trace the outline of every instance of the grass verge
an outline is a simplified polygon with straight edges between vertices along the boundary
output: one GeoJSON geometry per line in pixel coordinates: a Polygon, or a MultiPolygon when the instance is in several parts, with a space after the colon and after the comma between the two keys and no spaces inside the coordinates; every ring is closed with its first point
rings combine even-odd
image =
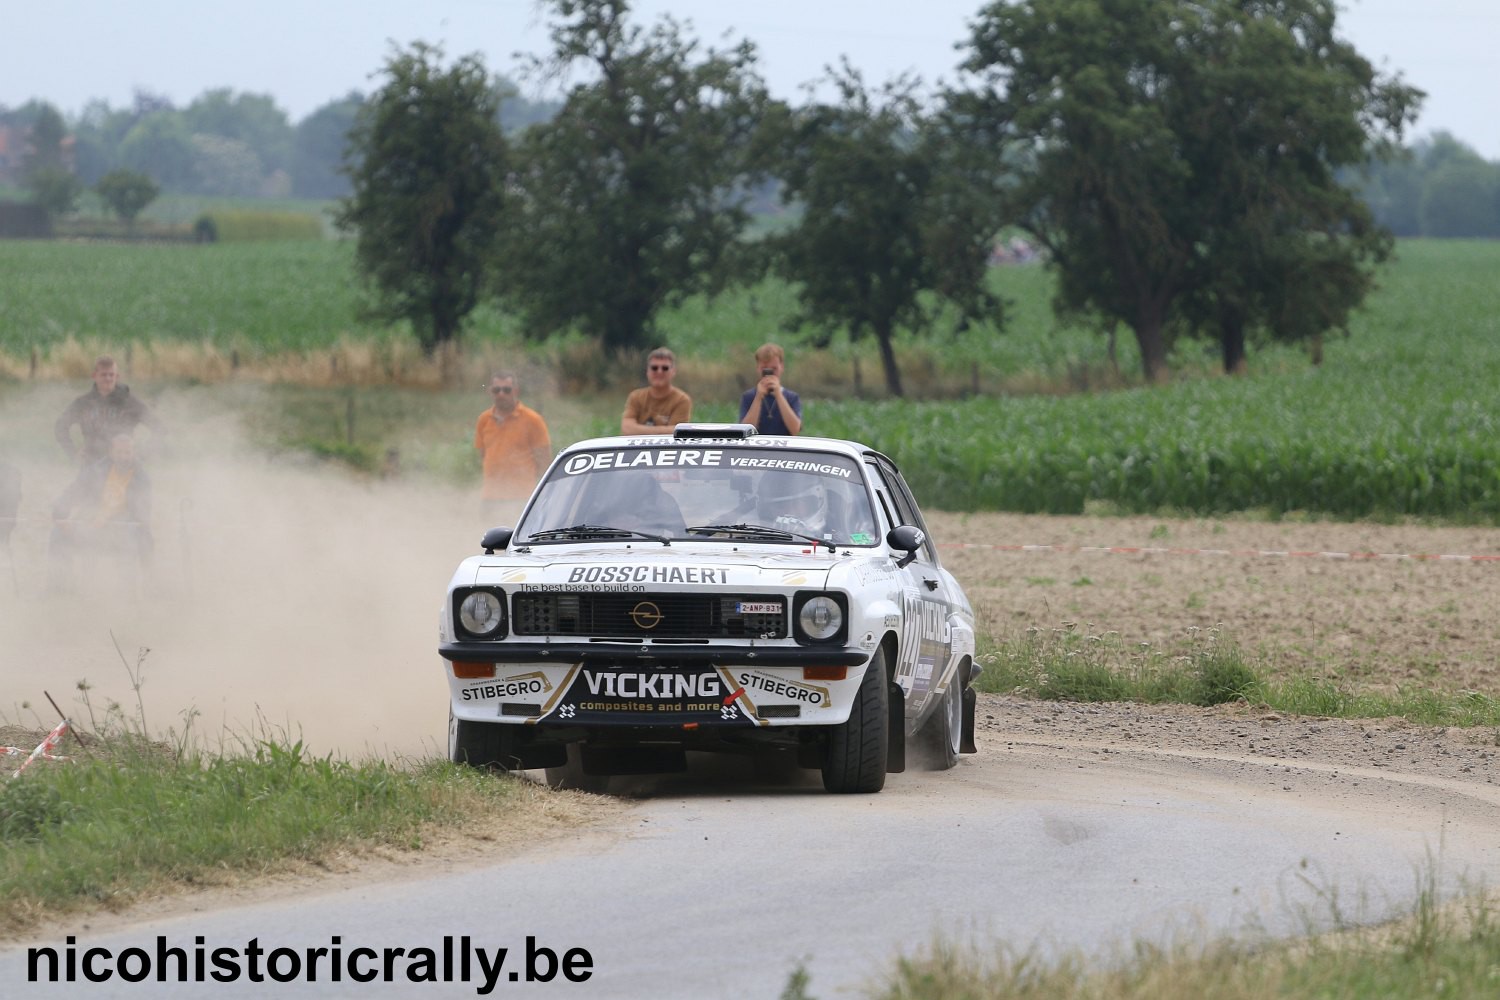
{"type": "Polygon", "coordinates": [[[1452,693],[1421,689],[1402,689],[1390,694],[1351,690],[1325,680],[1303,677],[1284,682],[1271,682],[1219,628],[1189,630],[1182,642],[1170,650],[1126,643],[1114,632],[1096,634],[1069,621],[1053,629],[1032,628],[1012,639],[982,638],[979,659],[984,668],[975,685],[980,690],[1056,701],[1171,703],[1211,706],[1240,700],[1290,714],[1347,719],[1401,717],[1414,723],[1433,726],[1500,727],[1500,700],[1475,690],[1452,693]]]}
{"type": "MultiPolygon", "coordinates": [[[[1105,969],[1077,954],[1049,960],[1030,952],[1016,952],[1002,946],[982,947],[937,940],[912,957],[900,958],[885,982],[866,992],[872,1000],[953,1000],[982,997],[991,1000],[1158,1000],[1275,1000],[1279,998],[1484,997],[1500,993],[1500,927],[1493,898],[1476,891],[1453,903],[1440,905],[1431,875],[1424,875],[1417,899],[1404,919],[1374,928],[1346,929],[1283,944],[1220,942],[1203,947],[1158,948],[1137,943],[1132,956],[1105,969]]],[[[798,996],[811,1000],[804,978],[798,996]]]]}
{"type": "Polygon", "coordinates": [[[538,786],[438,761],[406,766],[378,760],[349,761],[310,755],[299,740],[256,739],[217,754],[177,753],[174,748],[119,732],[90,740],[82,750],[70,739],[71,763],[38,764],[0,786],[0,937],[21,934],[40,918],[100,907],[114,909],[136,900],[185,888],[232,884],[245,877],[329,866],[337,858],[384,848],[413,852],[460,833],[472,842],[492,841],[507,830],[544,829],[568,809],[538,786]]]}

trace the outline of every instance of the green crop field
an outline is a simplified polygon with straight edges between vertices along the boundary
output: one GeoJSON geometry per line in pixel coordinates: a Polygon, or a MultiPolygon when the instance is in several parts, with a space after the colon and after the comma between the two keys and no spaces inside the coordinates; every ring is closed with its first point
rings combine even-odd
{"type": "MultiPolygon", "coordinates": [[[[0,240],[0,352],[20,357],[37,350],[44,356],[69,339],[108,346],[118,353],[125,344],[201,343],[253,357],[280,352],[325,350],[344,340],[384,340],[409,334],[363,321],[351,245],[340,241],[179,245],[134,245],[0,240]]],[[[940,323],[927,351],[941,367],[957,372],[981,363],[990,371],[1056,377],[1105,362],[1105,340],[1088,330],[1056,327],[1048,303],[1052,279],[1035,266],[996,269],[996,287],[1012,306],[1007,332],[981,331],[959,338],[949,322],[940,323]]],[[[684,354],[708,361],[740,360],[746,349],[772,338],[794,343],[812,331],[786,332],[784,326],[796,309],[791,290],[778,281],[713,298],[697,297],[660,318],[660,339],[684,354]]],[[[514,325],[496,310],[484,307],[473,316],[465,337],[470,347],[515,343],[514,325]]],[[[1138,362],[1132,345],[1124,343],[1119,363],[1133,372],[1138,362]]],[[[843,359],[852,354],[846,341],[837,337],[831,351],[843,359]]],[[[880,381],[869,350],[871,384],[880,381]]]]}
{"type": "MultiPolygon", "coordinates": [[[[922,343],[904,337],[898,346],[913,396],[930,395],[939,375],[967,372],[986,388],[972,398],[917,401],[857,398],[882,395],[872,349],[837,338],[824,352],[796,346],[810,332],[781,329],[796,307],[789,287],[771,282],[709,300],[698,298],[661,318],[661,335],[685,357],[683,383],[697,398],[696,419],[733,419],[731,386],[709,389],[708,370],[738,371],[754,345],[775,337],[791,348],[790,385],[804,387],[809,431],[862,440],[896,457],[924,496],[941,496],[948,509],[1218,513],[1248,510],[1351,518],[1420,516],[1500,523],[1500,243],[1408,240],[1346,338],[1331,339],[1317,368],[1295,347],[1253,347],[1247,377],[1215,375],[1212,345],[1180,344],[1171,385],[1078,393],[1110,370],[1105,338],[1095,330],[1058,326],[1049,310],[1051,279],[1041,267],[996,268],[993,280],[1010,303],[1010,325],[1002,332],[941,330],[922,343]],[[863,393],[847,386],[850,357],[864,357],[863,393]],[[1036,393],[989,388],[1035,385],[1036,393]]],[[[361,322],[349,246],[339,242],[156,247],[0,242],[0,353],[47,352],[67,340],[106,345],[204,342],[251,356],[327,349],[342,342],[398,342],[406,334],[361,322]]],[[[382,397],[403,414],[434,410],[393,391],[361,394],[361,428],[380,428],[381,439],[360,442],[371,456],[396,440],[417,468],[424,467],[422,438],[439,431],[381,411],[382,397]]],[[[310,414],[301,429],[284,415],[274,421],[286,441],[311,446],[344,424],[345,392],[306,388],[289,412],[310,414]]],[[[556,443],[617,427],[618,399],[608,392],[552,402],[570,415],[556,443]]],[[[476,316],[467,338],[471,352],[548,360],[546,353],[518,343],[504,315],[487,309],[476,316]]],[[[1118,352],[1124,383],[1139,383],[1133,342],[1124,330],[1118,352]]],[[[430,468],[454,465],[435,456],[430,468]]]]}

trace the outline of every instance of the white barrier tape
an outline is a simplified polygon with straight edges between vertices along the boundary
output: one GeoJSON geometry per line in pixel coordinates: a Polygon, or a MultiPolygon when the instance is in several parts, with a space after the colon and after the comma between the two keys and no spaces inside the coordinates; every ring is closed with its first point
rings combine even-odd
{"type": "MultiPolygon", "coordinates": [[[[29,756],[32,752],[16,747],[0,747],[0,756],[29,756]]],[[[72,758],[65,756],[58,756],[45,753],[41,755],[40,759],[54,761],[67,761],[72,758]]]]}
{"type": "Polygon", "coordinates": [[[977,549],[1018,552],[1085,552],[1119,554],[1210,555],[1221,556],[1299,558],[1321,558],[1352,561],[1372,561],[1376,560],[1409,561],[1500,562],[1500,555],[1351,552],[1321,551],[1191,548],[1136,546],[1080,546],[1045,544],[1010,545],[979,543],[939,543],[937,547],[947,549],[977,549]]]}
{"type": "Polygon", "coordinates": [[[70,721],[64,718],[30,754],[27,758],[12,775],[12,779],[16,778],[37,759],[58,759],[54,753],[70,726],[70,721]]]}

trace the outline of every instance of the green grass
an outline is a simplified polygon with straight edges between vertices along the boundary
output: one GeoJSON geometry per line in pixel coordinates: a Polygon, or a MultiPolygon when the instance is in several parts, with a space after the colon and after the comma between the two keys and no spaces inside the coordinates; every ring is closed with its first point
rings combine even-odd
{"type": "Polygon", "coordinates": [[[1054,701],[1210,705],[1243,702],[1294,715],[1351,719],[1400,717],[1425,726],[1500,727],[1500,700],[1480,692],[1440,693],[1423,687],[1386,694],[1363,692],[1318,679],[1302,678],[1279,682],[1268,681],[1262,668],[1217,629],[1190,629],[1183,639],[1169,648],[1125,644],[1116,633],[1095,634],[1072,626],[1049,629],[1033,628],[1016,637],[981,636],[979,661],[983,669],[974,686],[980,690],[1054,701]]]}
{"type": "Polygon", "coordinates": [[[177,756],[161,747],[116,737],[81,751],[71,745],[72,764],[36,764],[18,779],[0,785],[0,899],[11,912],[67,911],[81,904],[115,904],[164,887],[218,882],[227,874],[252,875],[284,869],[292,862],[320,863],[340,848],[386,845],[406,849],[420,848],[430,824],[452,825],[507,810],[517,783],[495,780],[481,772],[444,763],[405,767],[378,760],[352,762],[309,755],[299,741],[263,739],[222,754],[177,756]]]}
{"type": "MultiPolygon", "coordinates": [[[[865,991],[870,1000],[1196,1000],[1272,1000],[1392,998],[1489,997],[1500,988],[1500,928],[1492,901],[1476,891],[1456,905],[1439,906],[1431,871],[1419,883],[1417,900],[1403,921],[1360,933],[1339,922],[1340,931],[1290,944],[1229,943],[1161,948],[1137,944],[1127,958],[1105,969],[1075,953],[1050,960],[998,944],[988,949],[976,944],[960,946],[940,939],[913,955],[896,960],[884,983],[865,991]]],[[[814,998],[805,979],[798,985],[801,1000],[814,998]]]]}
{"type": "Polygon", "coordinates": [[[344,244],[310,242],[156,245],[33,243],[0,240],[0,273],[5,275],[6,294],[0,298],[0,349],[22,357],[35,346],[45,353],[71,338],[99,343],[130,344],[205,342],[250,356],[327,347],[350,335],[378,340],[395,334],[357,321],[358,298],[351,278],[335,279],[335,270],[352,255],[344,244]]]}

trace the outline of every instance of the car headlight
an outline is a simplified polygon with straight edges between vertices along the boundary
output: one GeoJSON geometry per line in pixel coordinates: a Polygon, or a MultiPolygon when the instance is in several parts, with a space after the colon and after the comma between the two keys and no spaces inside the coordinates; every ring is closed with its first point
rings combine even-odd
{"type": "Polygon", "coordinates": [[[506,623],[503,595],[499,592],[479,589],[470,591],[459,595],[455,616],[460,638],[483,639],[503,637],[506,623]]]}
{"type": "Polygon", "coordinates": [[[798,596],[796,611],[796,635],[801,641],[813,643],[825,643],[841,640],[845,633],[846,617],[844,606],[840,596],[827,594],[807,594],[798,596]]]}

